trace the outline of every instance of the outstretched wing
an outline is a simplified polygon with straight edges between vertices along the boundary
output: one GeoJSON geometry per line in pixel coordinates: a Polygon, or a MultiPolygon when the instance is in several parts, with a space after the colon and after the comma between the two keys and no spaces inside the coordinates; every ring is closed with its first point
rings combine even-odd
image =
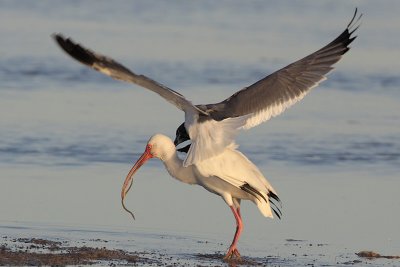
{"type": "Polygon", "coordinates": [[[88,49],[68,38],[63,37],[61,34],[54,34],[53,37],[59,46],[69,55],[81,63],[102,73],[115,79],[136,84],[148,89],[158,94],[169,102],[173,104],[180,109],[184,111],[193,111],[197,113],[201,113],[206,115],[206,113],[195,106],[182,95],[179,93],[143,75],[139,75],[134,73],[124,66],[111,58],[105,56],[94,52],[88,49]]]}
{"type": "Polygon", "coordinates": [[[219,103],[215,104],[206,105],[211,117],[218,121],[228,118],[243,116],[249,114],[253,114],[247,119],[246,124],[243,128],[247,129],[255,126],[281,113],[287,108],[303,98],[310,90],[326,79],[326,75],[333,69],[333,65],[340,60],[343,55],[350,49],[349,44],[357,37],[352,35],[359,26],[359,22],[362,14],[357,17],[357,8],[353,17],[347,27],[339,36],[326,46],[311,54],[279,70],[251,85],[237,92],[227,99],[219,103]]]}

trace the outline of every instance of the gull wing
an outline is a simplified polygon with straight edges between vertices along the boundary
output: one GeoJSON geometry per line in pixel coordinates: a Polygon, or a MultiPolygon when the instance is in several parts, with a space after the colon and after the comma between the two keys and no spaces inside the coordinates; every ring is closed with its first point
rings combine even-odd
{"type": "Polygon", "coordinates": [[[213,119],[220,121],[229,118],[242,116],[252,114],[247,120],[243,128],[246,129],[253,127],[271,118],[280,114],[287,108],[303,98],[310,90],[317,86],[326,79],[326,75],[333,69],[333,65],[340,60],[345,53],[350,49],[349,45],[357,37],[352,34],[358,29],[360,20],[362,14],[357,17],[357,8],[353,17],[345,30],[335,39],[330,43],[317,51],[275,72],[251,85],[237,92],[227,99],[219,103],[206,105],[208,111],[213,119]]]}
{"type": "Polygon", "coordinates": [[[206,113],[195,106],[182,95],[166,86],[159,83],[146,76],[136,74],[121,64],[111,58],[92,51],[73,41],[72,39],[63,37],[61,34],[54,34],[53,37],[59,46],[69,55],[81,63],[102,73],[115,79],[136,84],[152,91],[158,94],[166,100],[180,109],[184,111],[190,111],[207,115],[206,113]]]}

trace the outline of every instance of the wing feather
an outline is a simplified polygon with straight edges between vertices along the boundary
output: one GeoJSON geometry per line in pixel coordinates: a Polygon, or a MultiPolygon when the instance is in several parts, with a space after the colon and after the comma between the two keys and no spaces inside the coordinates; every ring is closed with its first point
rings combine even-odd
{"type": "Polygon", "coordinates": [[[237,92],[227,99],[219,103],[207,105],[207,109],[212,110],[209,115],[216,120],[221,120],[231,117],[237,117],[252,114],[243,128],[246,129],[253,127],[271,118],[280,114],[286,109],[300,100],[312,89],[317,86],[326,79],[326,75],[333,69],[333,65],[338,62],[349,49],[349,45],[353,42],[356,37],[351,35],[359,28],[358,24],[362,15],[357,16],[357,8],[353,17],[345,30],[340,35],[327,45],[313,53],[275,72],[255,83],[237,92]]]}
{"type": "Polygon", "coordinates": [[[81,63],[91,68],[115,79],[136,84],[152,91],[158,94],[169,102],[173,104],[180,109],[184,111],[190,110],[207,115],[204,111],[195,106],[182,95],[164,85],[159,83],[148,77],[136,74],[118,62],[111,58],[92,51],[73,41],[72,39],[63,37],[61,34],[54,34],[53,37],[59,46],[69,55],[81,63]]]}

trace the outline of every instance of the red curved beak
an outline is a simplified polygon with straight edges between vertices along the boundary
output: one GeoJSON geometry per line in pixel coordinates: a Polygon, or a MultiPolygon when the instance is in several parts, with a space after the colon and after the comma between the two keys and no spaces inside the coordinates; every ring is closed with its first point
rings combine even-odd
{"type": "Polygon", "coordinates": [[[151,159],[153,156],[150,151],[151,147],[147,146],[145,151],[144,152],[131,169],[128,174],[124,182],[121,193],[121,202],[124,209],[126,211],[131,214],[131,215],[135,220],[134,214],[128,209],[126,207],[124,203],[124,199],[126,195],[130,189],[132,185],[133,180],[133,176],[138,169],[144,164],[145,164],[147,160],[151,159]]]}

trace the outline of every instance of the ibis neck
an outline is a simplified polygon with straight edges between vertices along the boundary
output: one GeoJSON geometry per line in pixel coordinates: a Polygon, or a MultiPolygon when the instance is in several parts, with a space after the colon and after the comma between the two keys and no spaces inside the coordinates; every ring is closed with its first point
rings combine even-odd
{"type": "Polygon", "coordinates": [[[192,166],[184,167],[183,164],[183,160],[181,160],[178,156],[176,150],[172,155],[163,161],[164,164],[166,168],[170,175],[180,181],[188,184],[192,184],[196,183],[196,180],[193,174],[192,166]]]}

